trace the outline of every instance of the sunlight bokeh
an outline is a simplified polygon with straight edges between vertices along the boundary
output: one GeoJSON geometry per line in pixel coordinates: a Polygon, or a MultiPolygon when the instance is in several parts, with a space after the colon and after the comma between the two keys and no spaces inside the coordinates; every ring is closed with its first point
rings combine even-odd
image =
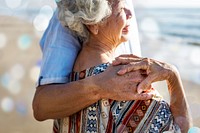
{"type": "MultiPolygon", "coordinates": [[[[1,58],[0,67],[0,125],[1,123],[0,133],[43,133],[52,131],[52,121],[37,122],[33,117],[32,108],[32,101],[35,90],[35,86],[37,81],[40,69],[42,54],[39,43],[41,37],[47,27],[56,7],[55,1],[51,0],[0,0],[0,60],[1,58]],[[8,124],[13,125],[8,128],[8,124]]],[[[179,69],[184,85],[191,112],[193,118],[194,126],[189,132],[192,133],[199,130],[200,124],[200,99],[198,95],[200,92],[200,24],[200,0],[133,0],[135,9],[136,19],[138,24],[140,40],[141,44],[142,56],[153,58],[168,62],[175,65],[179,69]]],[[[166,86],[165,83],[154,85],[161,89],[161,93],[168,99],[166,86]]]]}

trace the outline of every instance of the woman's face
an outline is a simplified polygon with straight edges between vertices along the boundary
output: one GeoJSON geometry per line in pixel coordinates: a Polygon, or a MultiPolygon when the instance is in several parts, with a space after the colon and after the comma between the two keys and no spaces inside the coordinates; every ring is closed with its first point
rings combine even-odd
{"type": "Polygon", "coordinates": [[[119,44],[128,40],[128,38],[130,27],[130,22],[132,15],[131,11],[130,10],[127,5],[125,0],[112,0],[112,14],[102,26],[101,25],[99,29],[104,35],[104,37],[106,37],[115,43],[119,44]]]}

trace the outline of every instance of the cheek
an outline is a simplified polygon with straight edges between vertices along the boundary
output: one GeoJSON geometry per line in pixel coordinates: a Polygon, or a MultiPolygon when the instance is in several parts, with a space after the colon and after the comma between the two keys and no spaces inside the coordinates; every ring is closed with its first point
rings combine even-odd
{"type": "Polygon", "coordinates": [[[122,30],[126,25],[126,15],[123,15],[123,14],[119,16],[117,20],[118,24],[118,25],[122,30]]]}

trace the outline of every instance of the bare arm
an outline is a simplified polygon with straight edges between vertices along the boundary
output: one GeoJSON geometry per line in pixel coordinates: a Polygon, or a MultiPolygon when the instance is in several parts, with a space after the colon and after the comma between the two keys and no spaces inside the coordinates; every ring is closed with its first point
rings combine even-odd
{"type": "Polygon", "coordinates": [[[75,113],[76,112],[85,107],[99,100],[98,87],[94,85],[92,81],[92,77],[89,77],[89,78],[65,84],[55,84],[39,86],[36,91],[33,102],[33,106],[34,114],[35,118],[40,121],[48,119],[53,119],[65,117],[75,113]]]}
{"type": "Polygon", "coordinates": [[[166,80],[167,82],[168,88],[170,95],[170,107],[174,117],[175,121],[180,127],[182,132],[186,133],[191,125],[191,122],[189,113],[189,109],[186,98],[184,90],[180,76],[176,68],[169,64],[158,61],[152,59],[137,57],[133,55],[124,55],[120,57],[115,60],[114,65],[122,64],[126,64],[118,73],[119,75],[124,74],[128,72],[140,69],[146,70],[147,75],[148,75],[146,79],[141,82],[138,87],[138,93],[140,93],[147,88],[154,82],[166,80]]]}
{"type": "Polygon", "coordinates": [[[117,72],[121,66],[114,67],[110,66],[106,71],[100,74],[86,78],[85,79],[65,84],[54,84],[41,86],[37,88],[33,101],[33,109],[35,118],[40,121],[48,119],[53,119],[66,117],[71,115],[90,105],[103,98],[105,99],[124,100],[133,100],[137,99],[144,100],[152,98],[152,94],[137,94],[137,84],[146,78],[142,76],[139,71],[132,72],[125,74],[122,76],[117,76],[117,72]]]}
{"type": "Polygon", "coordinates": [[[191,117],[189,113],[189,109],[184,90],[180,77],[178,73],[178,71],[174,70],[174,73],[172,73],[172,76],[167,80],[168,88],[170,95],[170,108],[172,112],[175,119],[175,122],[180,126],[181,130],[182,133],[187,133],[189,128],[192,126],[191,119],[191,117]]]}

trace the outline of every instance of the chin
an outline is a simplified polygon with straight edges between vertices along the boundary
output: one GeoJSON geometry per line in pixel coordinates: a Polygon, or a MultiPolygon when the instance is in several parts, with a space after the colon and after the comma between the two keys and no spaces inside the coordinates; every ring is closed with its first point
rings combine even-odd
{"type": "Polygon", "coordinates": [[[127,42],[129,40],[129,36],[127,35],[124,36],[124,34],[121,39],[122,42],[127,42]]]}

